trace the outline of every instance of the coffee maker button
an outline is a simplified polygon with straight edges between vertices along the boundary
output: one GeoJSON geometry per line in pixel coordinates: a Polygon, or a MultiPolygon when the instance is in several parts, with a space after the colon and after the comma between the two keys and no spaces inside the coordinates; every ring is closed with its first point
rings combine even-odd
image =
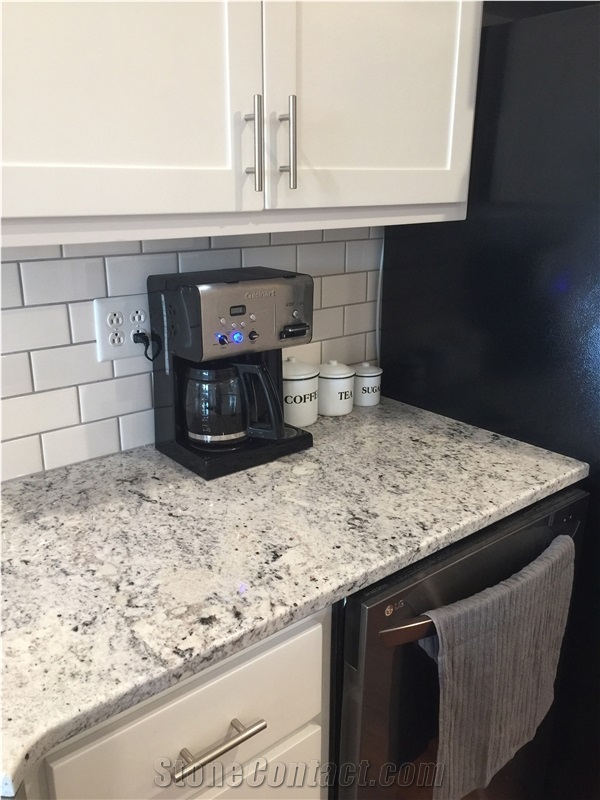
{"type": "Polygon", "coordinates": [[[249,317],[251,321],[255,321],[256,319],[256,315],[254,314],[250,314],[249,317]]]}
{"type": "Polygon", "coordinates": [[[220,321],[220,323],[224,325],[226,323],[226,319],[223,317],[221,317],[219,321],[220,321]]]}
{"type": "Polygon", "coordinates": [[[228,339],[226,335],[222,334],[217,336],[217,339],[220,345],[224,345],[228,344],[228,339]]]}
{"type": "Polygon", "coordinates": [[[297,319],[299,316],[299,312],[298,310],[294,310],[292,313],[293,318],[297,319]]]}
{"type": "Polygon", "coordinates": [[[260,337],[259,336],[258,332],[254,331],[251,331],[248,336],[248,338],[252,341],[253,341],[260,337]]]}

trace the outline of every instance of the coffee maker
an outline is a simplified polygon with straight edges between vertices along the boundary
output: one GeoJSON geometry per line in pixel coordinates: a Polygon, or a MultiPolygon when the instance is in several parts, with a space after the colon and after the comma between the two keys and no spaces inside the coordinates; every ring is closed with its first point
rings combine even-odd
{"type": "Polygon", "coordinates": [[[313,283],[311,276],[262,267],[149,276],[147,281],[153,354],[153,386],[156,448],[187,468],[208,480],[236,472],[312,446],[312,434],[284,423],[282,396],[282,349],[291,345],[310,342],[312,337],[313,283]]]}

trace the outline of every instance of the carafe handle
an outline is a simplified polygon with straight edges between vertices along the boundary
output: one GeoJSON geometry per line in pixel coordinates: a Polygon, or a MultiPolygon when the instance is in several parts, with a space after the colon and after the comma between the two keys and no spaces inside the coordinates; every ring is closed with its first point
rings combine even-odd
{"type": "Polygon", "coordinates": [[[266,367],[262,364],[235,363],[234,365],[241,376],[248,374],[257,376],[265,397],[270,421],[270,427],[265,427],[258,425],[248,426],[248,433],[253,437],[279,440],[285,438],[285,430],[283,412],[272,377],[266,367]]]}

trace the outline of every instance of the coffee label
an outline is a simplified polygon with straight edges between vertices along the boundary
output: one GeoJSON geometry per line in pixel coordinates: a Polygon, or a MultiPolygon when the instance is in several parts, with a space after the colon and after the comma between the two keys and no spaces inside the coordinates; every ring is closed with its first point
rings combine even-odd
{"type": "Polygon", "coordinates": [[[286,395],[283,402],[289,405],[294,404],[301,404],[311,402],[317,400],[318,396],[318,391],[313,391],[313,392],[300,395],[286,395]]]}

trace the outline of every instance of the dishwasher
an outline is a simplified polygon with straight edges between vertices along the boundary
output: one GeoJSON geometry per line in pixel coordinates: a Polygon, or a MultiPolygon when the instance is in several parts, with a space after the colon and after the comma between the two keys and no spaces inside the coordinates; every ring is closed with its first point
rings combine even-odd
{"type": "MultiPolygon", "coordinates": [[[[336,667],[333,671],[331,749],[336,772],[330,787],[330,797],[342,800],[425,800],[432,797],[434,783],[439,780],[436,763],[439,698],[437,665],[418,644],[419,640],[436,632],[424,612],[462,600],[504,580],[537,558],[556,536],[566,534],[574,537],[578,557],[577,532],[585,522],[588,495],[579,489],[565,489],[345,599],[334,610],[336,667]]],[[[492,780],[488,787],[468,794],[469,800],[488,798],[496,800],[533,800],[541,795],[544,771],[549,757],[552,722],[552,707],[534,736],[492,780]]]]}

